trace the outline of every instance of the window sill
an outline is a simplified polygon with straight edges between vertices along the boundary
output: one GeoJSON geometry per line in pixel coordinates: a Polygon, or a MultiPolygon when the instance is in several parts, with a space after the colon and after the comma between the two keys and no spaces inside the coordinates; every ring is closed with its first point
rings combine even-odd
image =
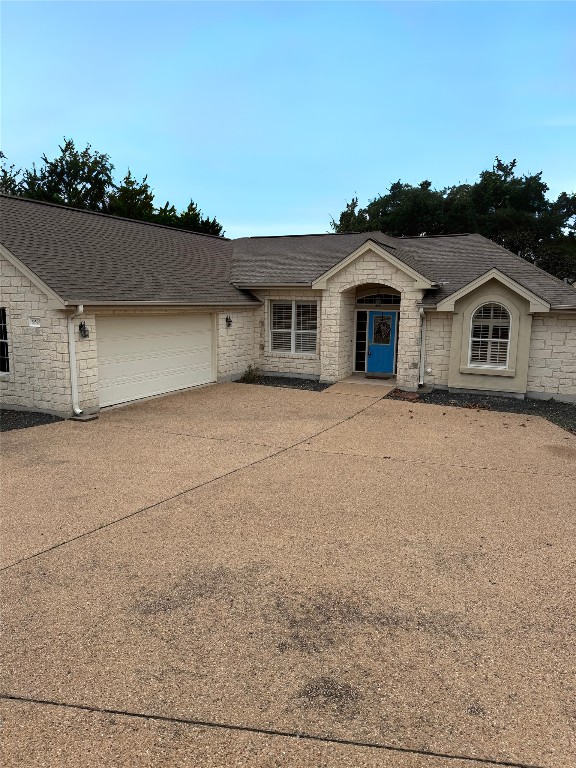
{"type": "Polygon", "coordinates": [[[493,376],[514,377],[516,374],[515,369],[510,369],[486,367],[478,366],[479,367],[471,366],[460,366],[460,374],[469,374],[493,376]]]}
{"type": "Polygon", "coordinates": [[[265,354],[266,357],[280,357],[294,359],[318,359],[319,355],[316,353],[295,353],[280,351],[268,350],[265,354]]]}

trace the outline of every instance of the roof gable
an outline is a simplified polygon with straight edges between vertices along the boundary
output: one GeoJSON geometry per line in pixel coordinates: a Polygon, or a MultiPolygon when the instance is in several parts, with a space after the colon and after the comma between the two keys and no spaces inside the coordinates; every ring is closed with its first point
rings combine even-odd
{"type": "Polygon", "coordinates": [[[413,279],[415,288],[428,289],[432,288],[434,283],[400,259],[395,256],[382,246],[370,238],[330,269],[316,279],[312,284],[312,288],[325,289],[329,280],[334,276],[365,254],[370,251],[377,254],[382,259],[413,279]]]}
{"type": "Polygon", "coordinates": [[[456,301],[493,279],[499,282],[528,301],[530,305],[530,312],[538,312],[542,313],[549,312],[550,308],[550,304],[497,269],[493,268],[448,296],[448,297],[437,303],[436,307],[438,311],[454,311],[456,301]]]}
{"type": "Polygon", "coordinates": [[[37,288],[47,297],[49,308],[54,309],[65,308],[65,301],[32,271],[4,246],[0,242],[0,256],[4,257],[7,261],[11,264],[37,288]]]}

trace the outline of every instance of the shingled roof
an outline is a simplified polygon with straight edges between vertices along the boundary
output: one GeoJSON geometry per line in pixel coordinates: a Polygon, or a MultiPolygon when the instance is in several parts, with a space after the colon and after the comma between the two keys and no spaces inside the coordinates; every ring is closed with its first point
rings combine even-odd
{"type": "Polygon", "coordinates": [[[554,307],[576,308],[576,292],[573,288],[479,234],[470,234],[422,237],[392,238],[381,232],[354,233],[272,237],[242,238],[234,241],[231,278],[236,285],[246,287],[282,285],[308,285],[370,239],[381,245],[397,258],[438,286],[426,293],[422,304],[432,307],[468,284],[495,268],[554,307]]]}
{"type": "Polygon", "coordinates": [[[194,304],[252,304],[258,300],[248,292],[240,290],[231,283],[229,274],[232,246],[228,239],[194,233],[174,228],[69,208],[52,204],[0,195],[0,242],[63,300],[70,303],[143,302],[194,304]]]}
{"type": "Polygon", "coordinates": [[[258,301],[248,290],[260,286],[300,285],[307,286],[369,240],[374,241],[438,287],[426,292],[423,303],[430,308],[494,268],[546,301],[554,308],[576,308],[576,290],[491,241],[477,234],[424,237],[393,238],[378,232],[227,239],[0,194],[0,242],[65,301],[72,304],[118,302],[201,304],[253,304],[258,301]]]}

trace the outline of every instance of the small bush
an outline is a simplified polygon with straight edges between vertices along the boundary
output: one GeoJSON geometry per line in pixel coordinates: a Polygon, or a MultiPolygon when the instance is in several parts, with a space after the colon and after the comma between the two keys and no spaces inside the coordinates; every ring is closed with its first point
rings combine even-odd
{"type": "Polygon", "coordinates": [[[245,371],[239,381],[243,383],[247,383],[249,384],[253,383],[257,383],[260,377],[260,372],[259,368],[251,364],[250,364],[245,371]]]}

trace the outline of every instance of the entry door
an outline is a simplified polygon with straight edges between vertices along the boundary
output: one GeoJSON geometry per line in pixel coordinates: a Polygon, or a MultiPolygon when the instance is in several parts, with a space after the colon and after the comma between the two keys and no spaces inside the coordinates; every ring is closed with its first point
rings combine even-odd
{"type": "Polygon", "coordinates": [[[368,326],[368,343],[367,372],[373,373],[394,374],[395,366],[396,335],[397,329],[397,311],[369,311],[368,326]]]}

